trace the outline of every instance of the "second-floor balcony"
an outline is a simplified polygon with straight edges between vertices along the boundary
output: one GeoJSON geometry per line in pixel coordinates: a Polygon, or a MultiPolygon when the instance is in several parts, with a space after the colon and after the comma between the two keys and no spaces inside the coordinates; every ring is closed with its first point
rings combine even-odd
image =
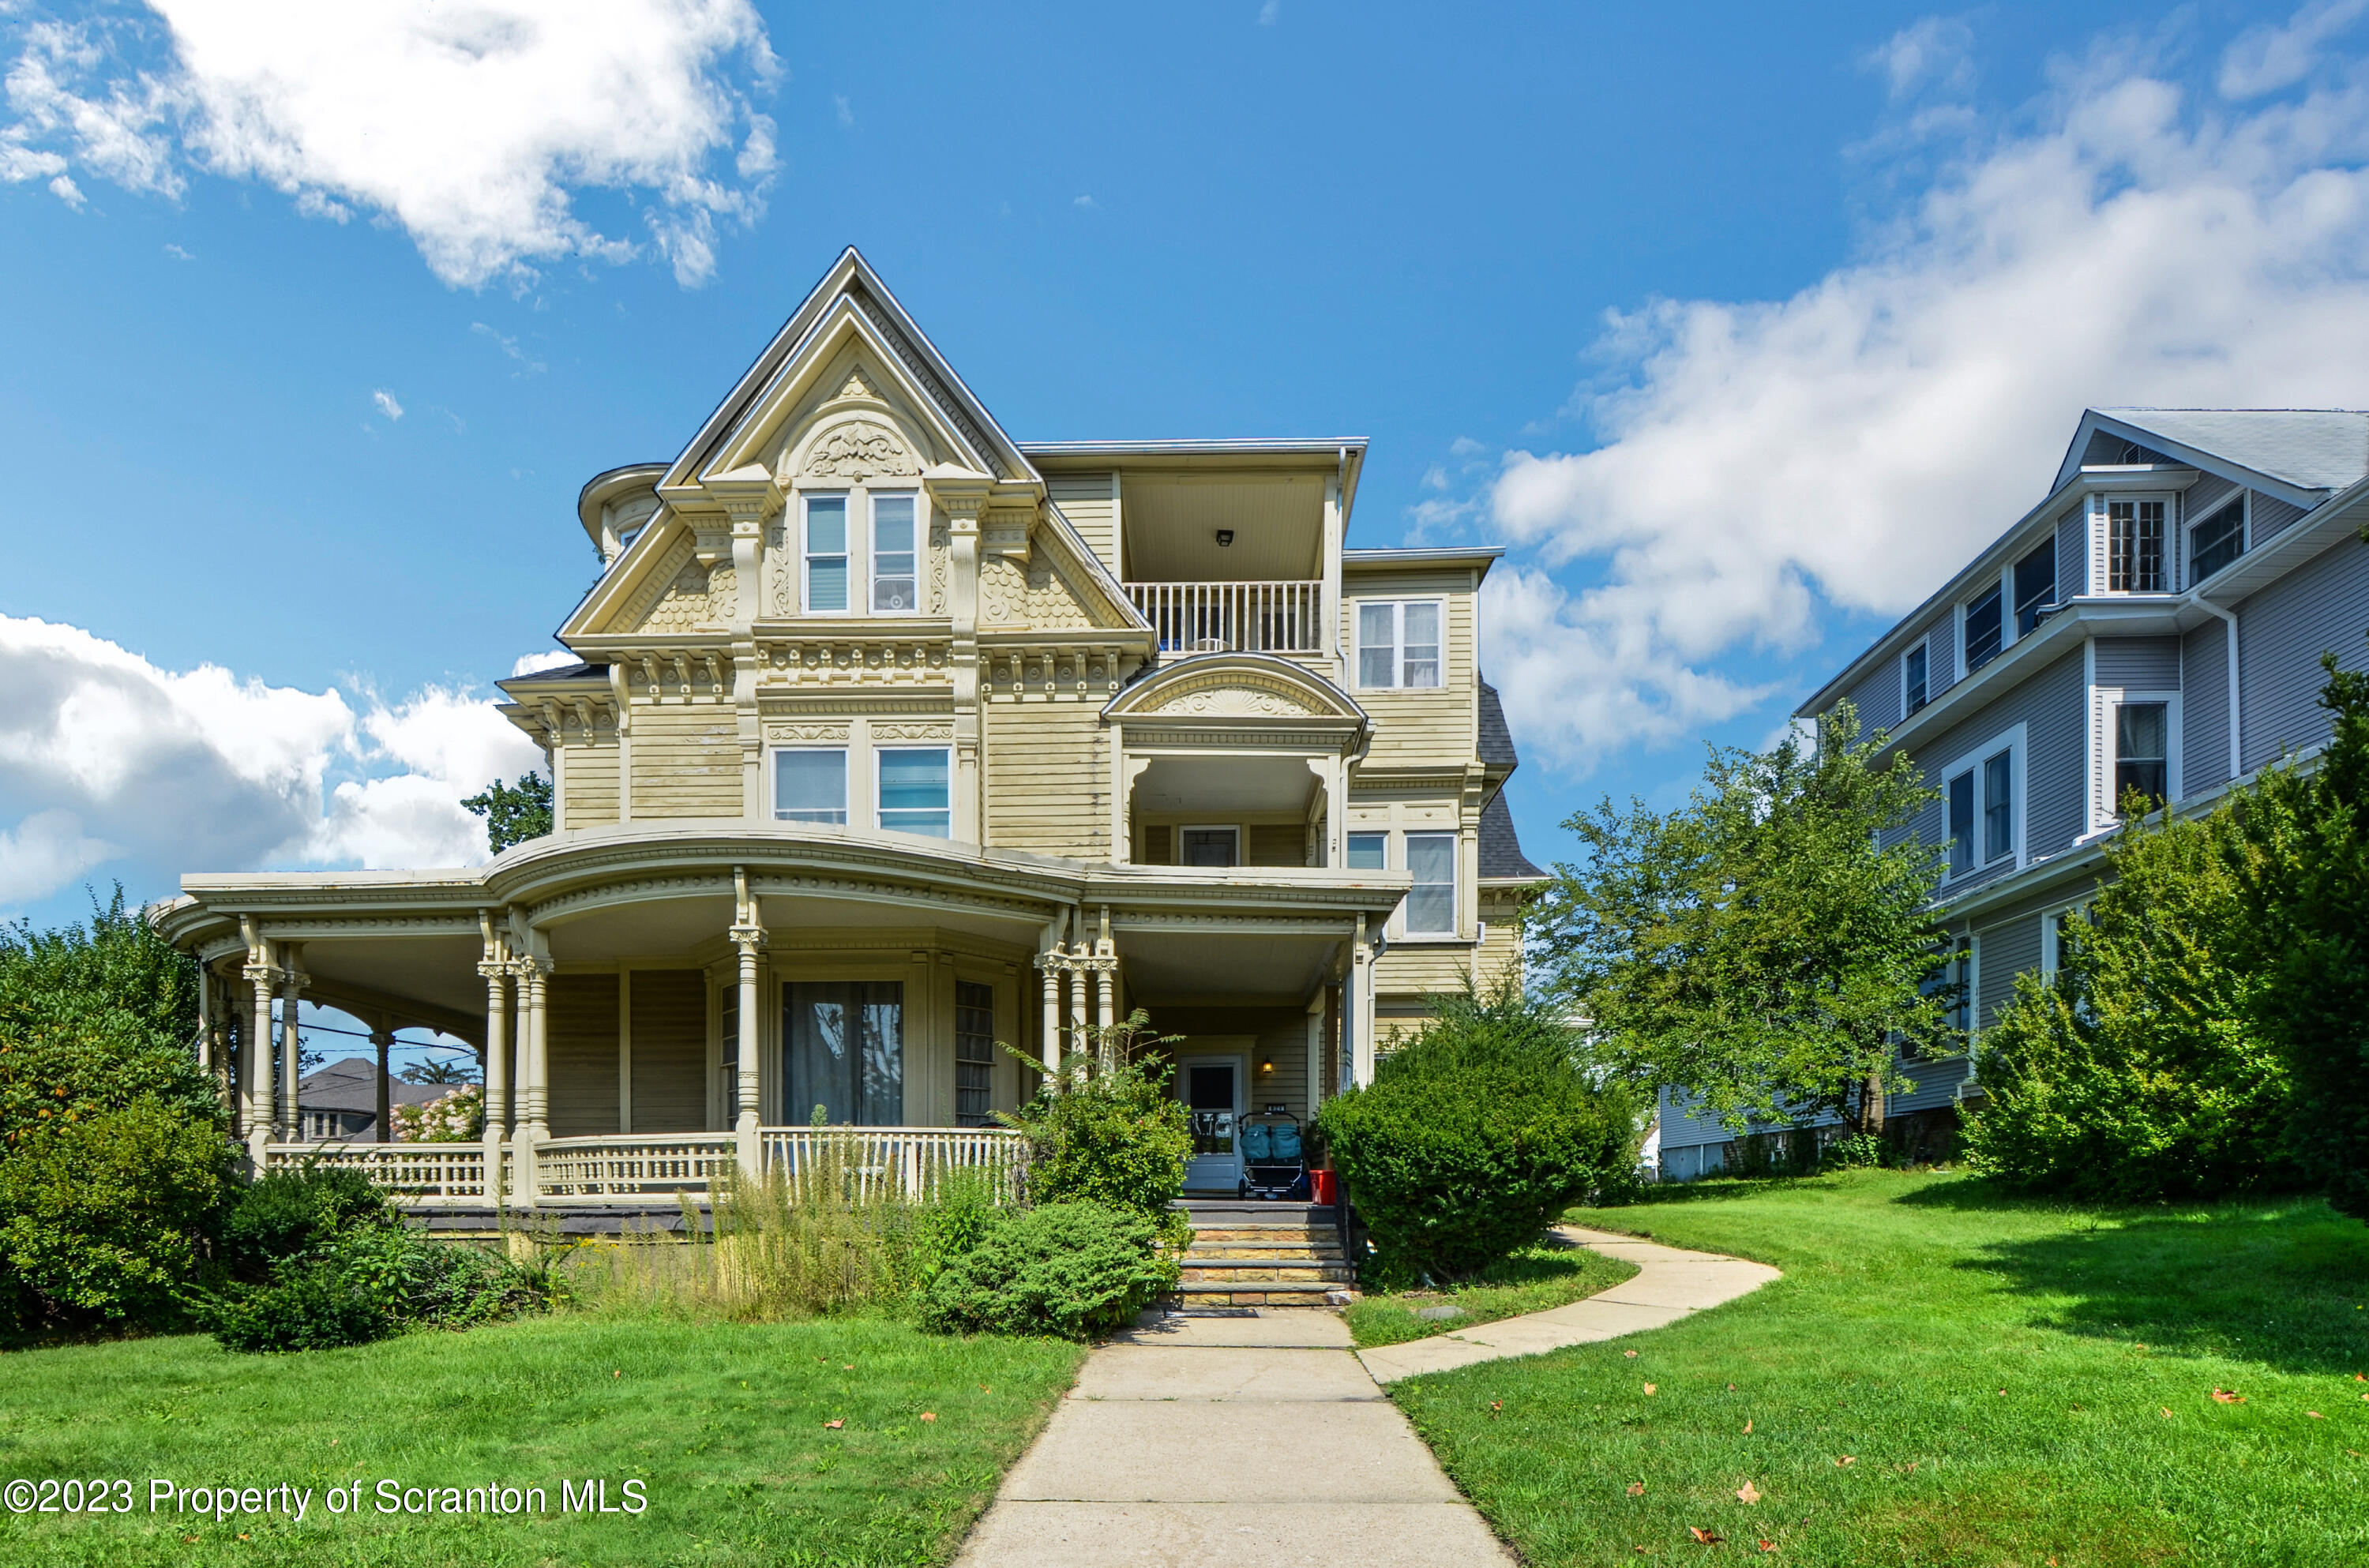
{"type": "Polygon", "coordinates": [[[1323,583],[1315,580],[1129,582],[1125,585],[1131,601],[1156,630],[1162,652],[1188,653],[1230,651],[1300,654],[1319,653],[1323,647],[1323,583]]]}

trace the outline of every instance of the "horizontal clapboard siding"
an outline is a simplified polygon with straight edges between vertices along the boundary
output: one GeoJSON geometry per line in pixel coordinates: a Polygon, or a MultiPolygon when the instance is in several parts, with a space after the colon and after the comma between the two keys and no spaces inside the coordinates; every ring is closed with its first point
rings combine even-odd
{"type": "Polygon", "coordinates": [[[2017,975],[2037,970],[2041,963],[2043,916],[2029,914],[1976,930],[1977,1006],[1975,1028],[1986,1028],[1996,1022],[1997,1011],[2013,997],[2017,975]]]}
{"type": "Polygon", "coordinates": [[[2189,633],[2183,642],[2180,784],[2183,795],[2192,795],[2226,784],[2229,774],[2226,644],[2226,627],[2216,620],[2189,633]]]}
{"type": "Polygon", "coordinates": [[[1357,659],[1356,631],[1357,605],[1363,601],[1440,598],[1445,602],[1446,623],[1441,687],[1423,690],[1355,689],[1350,694],[1373,718],[1376,734],[1365,765],[1372,769],[1461,766],[1471,759],[1477,745],[1478,704],[1475,604],[1468,573],[1398,572],[1383,574],[1359,572],[1345,586],[1340,625],[1353,681],[1357,659]]]}
{"type": "Polygon", "coordinates": [[[2083,508],[2076,507],[2062,516],[2056,524],[2056,576],[2055,601],[2061,602],[2089,591],[2089,531],[2083,508]]]}
{"type": "Polygon", "coordinates": [[[1301,866],[1307,863],[1306,829],[1300,824],[1251,824],[1247,830],[1246,864],[1253,866],[1301,866]]]}
{"type": "Polygon", "coordinates": [[[615,975],[559,975],[552,978],[546,1009],[550,1125],[554,1137],[614,1134],[620,1130],[618,1038],[619,981],[615,975]]]}
{"type": "Polygon", "coordinates": [[[2369,625],[2369,548],[2349,536],[2240,604],[2240,673],[2244,766],[2250,772],[2284,752],[2321,744],[2329,733],[2328,716],[2316,701],[2326,679],[2318,660],[2323,651],[2335,651],[2342,668],[2358,670],[2369,665],[2369,646],[2363,634],[2369,625]]]}
{"type": "Polygon", "coordinates": [[[2180,641],[2178,637],[2100,638],[2095,640],[2095,678],[2099,686],[2153,691],[2174,691],[2180,687],[2180,641]]]}
{"type": "Polygon", "coordinates": [[[2250,543],[2256,546],[2283,532],[2305,514],[2306,509],[2281,498],[2256,491],[2251,498],[2250,524],[2250,543]]]}
{"type": "Polygon", "coordinates": [[[617,747],[613,745],[573,745],[559,749],[555,754],[560,827],[570,829],[612,824],[618,820],[617,747]]]}
{"type": "Polygon", "coordinates": [[[1901,657],[1885,660],[1846,692],[1846,698],[1852,704],[1863,731],[1895,728],[1903,719],[1904,689],[1901,657]]]}
{"type": "Polygon", "coordinates": [[[1115,475],[1107,473],[1092,474],[1059,474],[1047,476],[1047,495],[1090,548],[1115,576],[1121,572],[1116,522],[1117,508],[1114,501],[1115,475]]]}
{"type": "Polygon", "coordinates": [[[985,818],[987,845],[1100,860],[1108,854],[1110,780],[1104,732],[1097,707],[1082,703],[995,703],[982,710],[987,739],[985,818]]]}
{"type": "Polygon", "coordinates": [[[630,976],[632,1121],[635,1133],[696,1131],[706,1127],[706,982],[700,970],[635,970],[630,976]]]}
{"type": "Polygon", "coordinates": [[[632,815],[638,820],[692,818],[738,817],[742,814],[743,784],[737,719],[730,706],[704,704],[680,707],[653,706],[637,708],[633,718],[631,778],[632,815]]]}

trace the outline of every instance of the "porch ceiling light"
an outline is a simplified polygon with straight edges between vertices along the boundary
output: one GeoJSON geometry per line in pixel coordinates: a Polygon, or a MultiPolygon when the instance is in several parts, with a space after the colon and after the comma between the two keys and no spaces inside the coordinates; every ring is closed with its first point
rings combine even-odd
{"type": "Polygon", "coordinates": [[[1234,542],[1235,531],[1230,529],[1216,530],[1216,542],[1221,547],[1230,547],[1234,542]]]}

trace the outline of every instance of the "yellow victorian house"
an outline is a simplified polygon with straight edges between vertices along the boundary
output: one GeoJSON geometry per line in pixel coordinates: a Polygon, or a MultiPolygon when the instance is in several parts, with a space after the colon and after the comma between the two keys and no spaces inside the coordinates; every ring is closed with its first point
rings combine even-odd
{"type": "Polygon", "coordinates": [[[473,868],[187,876],[166,928],[204,967],[209,1045],[258,1167],[325,1152],[298,1141],[292,1030],[299,998],[353,1013],[380,1032],[425,1024],[480,1049],[489,1111],[483,1144],[347,1145],[326,1151],[439,1203],[601,1204],[698,1186],[727,1162],[752,1170],[792,1157],[813,1120],[875,1129],[885,1158],[1006,1166],[1013,1140],[990,1118],[1032,1093],[1036,1073],[997,1044],[1049,1065],[1139,1006],[1167,1036],[1199,1137],[1193,1186],[1235,1190],[1234,1118],[1277,1106],[1297,1116],[1372,1071],[1376,1048],[1434,992],[1517,957],[1516,906],[1535,880],[1500,795],[1516,756],[1476,658],[1476,595],[1494,549],[1345,550],[1365,444],[1356,440],[1013,442],[853,249],[846,251],[677,457],[598,475],[578,506],[606,569],[557,634],[579,662],[503,682],[507,715],[547,750],[555,830],[473,868]]]}

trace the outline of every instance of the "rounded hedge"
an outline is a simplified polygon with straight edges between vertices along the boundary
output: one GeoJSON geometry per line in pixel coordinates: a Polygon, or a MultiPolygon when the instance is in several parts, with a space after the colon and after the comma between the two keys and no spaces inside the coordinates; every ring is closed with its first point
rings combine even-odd
{"type": "Polygon", "coordinates": [[[1469,1276],[1536,1239],[1564,1208],[1596,1190],[1626,1182],[1633,1166],[1639,1129],[1640,1097],[1624,1082],[1595,1083],[1574,1062],[1570,1032],[1517,1006],[1511,1019],[1478,1005],[1435,1023],[1379,1065],[1375,1082],[1324,1104],[1317,1124],[1377,1251],[1379,1270],[1384,1277],[1452,1279],[1469,1276]]]}
{"type": "Polygon", "coordinates": [[[1177,1283],[1177,1265],[1160,1253],[1157,1225],[1138,1214],[1086,1201],[999,1213],[990,1219],[975,1246],[953,1258],[930,1284],[922,1303],[925,1325],[938,1332],[986,1332],[1084,1339],[1122,1327],[1177,1283]]]}

